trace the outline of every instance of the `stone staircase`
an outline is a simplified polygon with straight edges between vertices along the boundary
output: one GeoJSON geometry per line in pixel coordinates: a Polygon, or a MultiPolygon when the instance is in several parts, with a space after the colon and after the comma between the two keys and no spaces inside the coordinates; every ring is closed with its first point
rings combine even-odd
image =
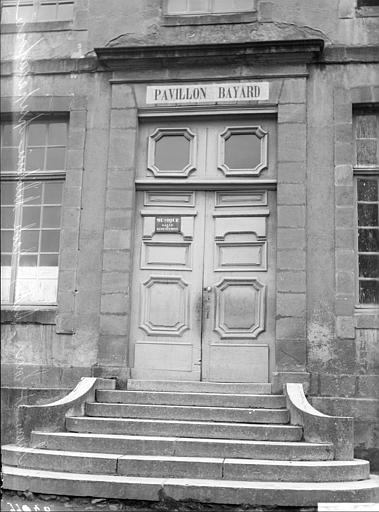
{"type": "Polygon", "coordinates": [[[362,460],[335,461],[333,443],[304,442],[302,426],[291,425],[285,395],[272,395],[270,384],[223,384],[199,382],[152,381],[128,380],[127,390],[96,389],[95,400],[85,402],[85,415],[66,415],[65,431],[36,430],[31,433],[29,446],[6,445],[2,448],[4,488],[50,494],[158,501],[167,497],[177,500],[192,500],[211,503],[298,506],[315,505],[319,502],[371,502],[379,500],[379,479],[369,475],[369,463],[362,460]]]}

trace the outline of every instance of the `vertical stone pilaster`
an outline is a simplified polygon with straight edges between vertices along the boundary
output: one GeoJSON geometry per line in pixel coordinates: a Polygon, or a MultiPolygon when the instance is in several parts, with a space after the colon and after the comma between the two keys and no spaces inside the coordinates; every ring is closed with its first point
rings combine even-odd
{"type": "Polygon", "coordinates": [[[290,381],[307,382],[306,365],[306,211],[306,150],[307,140],[306,117],[306,78],[284,79],[278,107],[278,178],[277,201],[278,208],[277,249],[277,305],[276,328],[276,370],[273,381],[274,390],[280,390],[283,383],[290,381]]]}
{"type": "Polygon", "coordinates": [[[110,115],[109,146],[105,207],[102,280],[100,315],[100,333],[98,363],[103,369],[101,374],[118,376],[122,381],[126,377],[130,304],[130,271],[131,251],[133,235],[135,158],[137,123],[137,112],[133,87],[126,84],[113,84],[110,115]]]}
{"type": "Polygon", "coordinates": [[[334,89],[334,110],[335,114],[334,125],[334,167],[335,231],[335,271],[336,293],[336,320],[335,329],[337,338],[346,339],[355,339],[355,332],[353,319],[355,300],[355,254],[354,250],[355,240],[354,224],[355,226],[353,166],[353,142],[351,92],[346,89],[339,87],[334,89]],[[343,107],[350,104],[350,109],[343,107]]]}
{"type": "Polygon", "coordinates": [[[106,75],[94,75],[88,89],[87,114],[85,136],[84,168],[82,180],[80,221],[76,287],[75,288],[75,304],[73,345],[75,349],[75,356],[85,360],[87,365],[92,367],[96,362],[98,348],[101,275],[101,262],[103,234],[105,175],[108,147],[107,137],[109,121],[109,83],[106,75]]]}
{"type": "Polygon", "coordinates": [[[70,100],[68,127],[67,156],[67,168],[64,189],[64,201],[62,210],[61,247],[59,265],[58,295],[57,297],[58,311],[56,319],[56,330],[59,334],[75,332],[75,315],[77,292],[79,241],[79,229],[81,217],[82,195],[84,164],[84,158],[87,122],[87,97],[78,95],[70,100]]]}

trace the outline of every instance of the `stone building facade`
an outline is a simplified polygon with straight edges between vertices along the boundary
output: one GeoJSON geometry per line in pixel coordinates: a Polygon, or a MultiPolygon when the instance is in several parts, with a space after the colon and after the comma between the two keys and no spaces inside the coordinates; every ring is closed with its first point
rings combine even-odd
{"type": "Polygon", "coordinates": [[[229,2],[193,2],[162,0],[59,0],[49,3],[2,0],[2,71],[1,78],[3,125],[3,254],[2,367],[4,442],[15,442],[15,409],[19,403],[34,403],[65,395],[84,376],[114,377],[122,389],[128,378],[260,382],[271,382],[279,392],[284,382],[303,382],[314,406],[324,412],[355,417],[356,456],[370,459],[372,469],[379,468],[378,419],[379,360],[378,319],[378,225],[379,3],[371,0],[258,0],[229,2]],[[254,147],[256,162],[249,167],[243,157],[254,147]]]}

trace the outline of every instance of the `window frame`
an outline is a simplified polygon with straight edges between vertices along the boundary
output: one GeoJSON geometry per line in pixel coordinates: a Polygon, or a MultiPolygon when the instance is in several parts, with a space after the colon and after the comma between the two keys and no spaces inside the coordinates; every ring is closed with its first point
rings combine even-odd
{"type": "MultiPolygon", "coordinates": [[[[60,230],[60,241],[62,234],[64,199],[64,193],[67,168],[69,141],[69,116],[65,114],[39,113],[32,116],[26,116],[24,121],[23,132],[19,139],[22,140],[20,151],[26,151],[28,147],[27,142],[27,131],[31,123],[36,122],[43,122],[46,124],[57,122],[63,122],[66,126],[65,157],[64,169],[60,170],[50,170],[28,171],[25,168],[25,157],[24,160],[24,166],[21,173],[17,170],[15,171],[1,172],[0,177],[0,183],[16,182],[16,192],[18,185],[24,187],[24,183],[38,182],[45,183],[56,181],[62,182],[62,194],[60,206],[61,210],[60,221],[60,227],[55,230],[60,230]]],[[[18,251],[14,251],[16,242],[15,243],[16,231],[21,236],[22,203],[19,206],[15,203],[14,210],[13,235],[12,242],[11,269],[9,297],[8,301],[1,302],[2,307],[41,308],[54,306],[56,308],[58,301],[58,291],[54,301],[40,302],[17,302],[16,297],[17,273],[20,266],[21,242],[19,242],[18,251]]],[[[17,123],[13,116],[4,116],[1,125],[6,124],[11,124],[16,125],[17,123]]],[[[57,270],[58,268],[57,285],[59,280],[60,259],[61,243],[59,243],[57,270]]],[[[40,253],[40,241],[37,253],[39,258],[40,253]]],[[[43,230],[41,225],[39,231],[43,230]]],[[[46,144],[45,148],[50,147],[46,144]]],[[[46,163],[46,154],[44,160],[46,163]]],[[[43,202],[40,207],[43,208],[43,202]]]]}
{"type": "MultiPolygon", "coordinates": [[[[355,259],[355,273],[356,277],[355,282],[355,308],[361,310],[378,310],[379,304],[373,303],[361,303],[359,299],[359,290],[361,278],[359,274],[359,257],[358,238],[360,226],[358,224],[358,205],[361,201],[358,201],[358,179],[371,179],[376,178],[378,181],[378,197],[379,195],[379,154],[377,164],[365,164],[367,165],[358,164],[357,159],[357,136],[356,138],[357,120],[358,116],[363,115],[376,115],[377,119],[377,129],[379,132],[379,111],[377,107],[368,105],[366,106],[354,108],[353,115],[353,134],[354,156],[353,172],[354,180],[354,223],[355,235],[354,239],[355,259]]],[[[379,153],[379,137],[377,137],[377,150],[379,153]]],[[[373,278],[374,280],[378,278],[373,278]]]]}
{"type": "Polygon", "coordinates": [[[378,17],[379,15],[379,2],[376,0],[376,6],[374,2],[370,2],[370,0],[357,0],[356,5],[356,15],[358,18],[361,17],[378,17]]]}
{"type": "Polygon", "coordinates": [[[203,9],[205,10],[193,11],[187,10],[182,12],[168,13],[168,5],[170,0],[164,0],[164,9],[165,15],[170,16],[190,16],[213,15],[220,15],[242,13],[247,12],[251,12],[255,10],[255,4],[254,0],[250,0],[251,4],[251,8],[246,10],[247,9],[220,11],[214,11],[214,4],[215,0],[202,0],[208,3],[207,7],[203,9]]]}
{"type": "Polygon", "coordinates": [[[175,26],[198,25],[227,24],[237,24],[250,23],[257,20],[257,12],[255,0],[251,0],[251,9],[247,10],[218,12],[205,11],[197,12],[168,13],[168,0],[162,0],[163,26],[175,26]]]}
{"type": "MultiPolygon", "coordinates": [[[[22,20],[22,24],[38,24],[55,23],[64,24],[73,22],[75,4],[75,0],[1,0],[1,12],[4,7],[13,7],[17,10],[19,6],[32,6],[33,12],[31,19],[22,20]],[[38,19],[39,9],[46,5],[55,5],[56,10],[54,18],[43,20],[38,19]],[[72,5],[72,13],[71,17],[66,17],[62,19],[58,18],[59,8],[60,5],[72,5]]],[[[18,24],[20,20],[16,17],[14,21],[4,21],[1,18],[1,24],[6,26],[18,24]]]]}
{"type": "MultiPolygon", "coordinates": [[[[370,280],[379,282],[379,278],[365,278],[360,276],[359,269],[359,258],[360,254],[373,256],[378,255],[378,262],[379,260],[379,251],[369,252],[360,252],[358,244],[359,242],[359,230],[364,227],[359,226],[358,211],[358,204],[366,204],[363,202],[358,200],[358,183],[359,179],[365,179],[372,180],[376,178],[378,185],[378,192],[379,190],[379,175],[371,173],[369,174],[365,174],[360,172],[355,175],[355,249],[355,253],[356,255],[355,260],[356,282],[356,309],[366,309],[370,310],[379,308],[379,303],[366,303],[360,302],[360,282],[363,281],[370,280]]],[[[367,226],[367,229],[372,228],[371,226],[367,226]]],[[[379,230],[379,224],[377,228],[379,230]]],[[[378,201],[379,203],[379,196],[378,201]]]]}

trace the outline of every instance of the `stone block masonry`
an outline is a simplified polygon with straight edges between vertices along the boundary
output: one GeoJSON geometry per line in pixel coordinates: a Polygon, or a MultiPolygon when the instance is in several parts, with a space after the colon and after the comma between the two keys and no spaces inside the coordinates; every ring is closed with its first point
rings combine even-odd
{"type": "Polygon", "coordinates": [[[275,378],[281,383],[289,381],[291,372],[304,372],[303,382],[307,381],[306,372],[306,311],[305,304],[306,276],[305,272],[306,256],[305,250],[306,244],[306,219],[305,215],[306,201],[306,85],[305,79],[286,79],[283,84],[278,107],[278,179],[277,202],[278,206],[277,255],[277,306],[276,329],[276,362],[279,375],[275,378]]]}
{"type": "Polygon", "coordinates": [[[101,373],[101,366],[119,366],[119,373],[123,373],[128,364],[126,360],[130,305],[129,294],[131,250],[133,233],[135,160],[137,115],[134,92],[131,86],[124,84],[119,84],[111,86],[111,99],[107,185],[105,208],[105,226],[103,244],[103,267],[101,297],[100,337],[98,371],[101,373]]]}

